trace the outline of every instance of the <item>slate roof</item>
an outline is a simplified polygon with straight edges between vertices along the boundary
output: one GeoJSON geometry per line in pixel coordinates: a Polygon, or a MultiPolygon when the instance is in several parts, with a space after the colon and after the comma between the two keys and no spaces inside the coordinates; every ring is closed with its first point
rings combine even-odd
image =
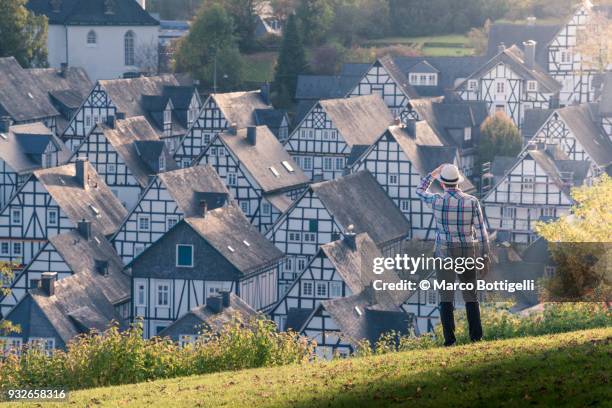
{"type": "Polygon", "coordinates": [[[598,122],[597,105],[593,104],[582,104],[562,108],[557,111],[561,117],[573,132],[574,136],[597,165],[601,167],[605,167],[612,163],[612,141],[604,135],[604,132],[598,122]]]}
{"type": "MultiPolygon", "coordinates": [[[[386,271],[382,274],[378,275],[373,272],[374,259],[383,257],[382,253],[367,233],[360,233],[355,236],[355,249],[352,248],[344,238],[322,245],[321,250],[326,256],[353,294],[359,293],[366,288],[372,286],[374,280],[378,280],[389,283],[394,282],[399,282],[399,276],[393,271],[386,271]]],[[[398,307],[404,303],[408,297],[410,293],[409,291],[390,291],[388,295],[398,307]]]]}
{"type": "Polygon", "coordinates": [[[246,92],[235,92],[211,94],[211,96],[225,117],[229,124],[235,123],[239,129],[249,126],[256,126],[255,111],[258,109],[269,109],[272,107],[265,102],[261,95],[261,91],[248,91],[246,92]]]}
{"type": "Polygon", "coordinates": [[[390,302],[386,301],[384,296],[377,295],[370,290],[365,290],[357,294],[348,297],[322,301],[320,307],[325,309],[338,326],[345,339],[350,341],[354,346],[361,340],[368,340],[372,346],[379,339],[382,334],[393,331],[406,335],[410,331],[411,317],[401,309],[390,302]]]}
{"type": "Polygon", "coordinates": [[[516,46],[514,45],[505,49],[494,56],[486,63],[464,80],[457,88],[461,87],[470,79],[475,78],[479,78],[495,66],[501,62],[510,66],[510,68],[523,78],[539,82],[541,92],[555,93],[561,90],[562,85],[552,77],[536,62],[533,69],[528,69],[524,62],[524,57],[523,52],[516,46]]]}
{"type": "Polygon", "coordinates": [[[418,98],[418,94],[414,87],[409,84],[408,78],[404,72],[401,69],[399,65],[395,63],[394,59],[389,55],[387,55],[379,59],[375,64],[380,64],[386,71],[400,89],[408,99],[418,98]]]}
{"type": "MultiPolygon", "coordinates": [[[[349,74],[343,74],[339,75],[299,75],[298,77],[295,98],[297,100],[316,100],[336,98],[344,98],[356,85],[363,74],[357,76],[349,74]]],[[[365,64],[368,68],[371,64],[365,64]]]]}
{"type": "Polygon", "coordinates": [[[494,184],[497,184],[502,177],[504,177],[507,172],[512,169],[512,168],[517,161],[517,158],[513,156],[495,156],[491,164],[491,173],[494,177],[494,184]]]}
{"type": "Polygon", "coordinates": [[[267,126],[257,126],[256,131],[256,142],[254,146],[246,139],[247,129],[239,129],[235,135],[228,133],[223,133],[218,136],[223,143],[240,162],[257,183],[264,193],[270,193],[297,188],[307,185],[310,181],[300,168],[267,126]],[[270,168],[275,169],[279,175],[277,178],[270,168]],[[283,163],[291,167],[293,171],[289,171],[283,163]]]}
{"type": "Polygon", "coordinates": [[[255,121],[258,126],[267,126],[271,129],[275,129],[281,127],[283,121],[287,116],[287,111],[280,109],[255,109],[255,121]]]}
{"type": "Polygon", "coordinates": [[[0,159],[6,162],[11,169],[19,174],[26,174],[31,172],[36,169],[41,168],[43,163],[43,153],[51,142],[59,152],[59,157],[60,161],[65,161],[72,154],[56,135],[41,122],[35,122],[30,124],[16,125],[11,126],[8,133],[2,133],[2,137],[0,137],[0,159]]]}
{"type": "Polygon", "coordinates": [[[283,258],[284,254],[262,235],[247,219],[238,207],[234,205],[227,206],[208,211],[205,217],[188,217],[184,219],[186,223],[212,246],[239,271],[245,276],[283,258]]]}
{"type": "Polygon", "coordinates": [[[534,137],[535,135],[542,126],[549,118],[554,111],[554,109],[526,109],[524,115],[524,123],[522,129],[522,135],[524,139],[528,140],[534,137]]]}
{"type": "Polygon", "coordinates": [[[77,67],[67,67],[65,71],[49,68],[28,69],[26,70],[32,77],[41,91],[47,93],[49,99],[52,105],[58,110],[61,115],[56,118],[57,134],[62,135],[74,113],[81,105],[91,90],[93,85],[86,72],[83,68],[77,67]]]}
{"type": "Polygon", "coordinates": [[[582,185],[590,167],[589,162],[585,161],[579,161],[569,160],[564,152],[556,145],[545,145],[547,146],[538,145],[536,149],[528,149],[524,152],[533,159],[547,174],[560,189],[568,194],[571,187],[582,185]],[[567,181],[566,174],[572,174],[572,179],[567,181]]]}
{"type": "Polygon", "coordinates": [[[201,211],[200,204],[200,193],[211,192],[226,194],[229,200],[230,194],[225,185],[211,165],[199,165],[187,168],[161,173],[157,175],[169,193],[176,202],[179,209],[186,217],[195,216],[199,216],[201,211]]]}
{"type": "Polygon", "coordinates": [[[128,212],[98,174],[93,166],[87,161],[86,165],[88,176],[88,188],[84,189],[76,177],[75,163],[73,163],[51,168],[35,170],[34,175],[52,197],[69,219],[74,223],[84,219],[92,222],[92,226],[106,236],[115,233],[121,225],[128,212]]]}
{"type": "Polygon", "coordinates": [[[361,171],[337,179],[314,184],[309,187],[322,202],[337,223],[346,229],[352,224],[356,233],[367,232],[374,241],[379,245],[406,237],[409,233],[410,227],[409,223],[373,176],[368,171],[361,171]]]}
{"type": "Polygon", "coordinates": [[[27,4],[28,9],[39,15],[43,14],[47,16],[49,20],[49,24],[72,25],[107,25],[130,26],[155,26],[159,25],[159,21],[153,18],[149,13],[142,9],[138,3],[134,0],[110,0],[110,2],[97,0],[58,0],[59,8],[54,9],[53,1],[45,0],[29,0],[27,4]],[[110,3],[111,7],[112,13],[107,12],[107,4],[110,3]]]}
{"type": "Polygon", "coordinates": [[[370,145],[383,133],[387,126],[391,125],[394,121],[394,117],[380,96],[376,95],[368,95],[351,98],[323,100],[319,103],[348,146],[352,147],[356,145],[370,145]]]}
{"type": "MultiPolygon", "coordinates": [[[[186,92],[185,88],[194,88],[181,86],[177,77],[172,74],[162,74],[157,76],[122,79],[103,80],[97,81],[106,92],[109,98],[117,108],[118,112],[124,113],[126,118],[137,116],[145,116],[159,131],[163,131],[163,111],[170,98],[175,109],[174,100],[170,97],[174,96],[178,105],[182,107],[186,92]]],[[[173,111],[172,120],[172,135],[181,135],[185,134],[186,118],[181,118],[173,111]]],[[[164,136],[161,132],[160,136],[164,136]]]]}
{"type": "Polygon", "coordinates": [[[40,88],[38,79],[22,68],[14,57],[7,57],[5,58],[0,58],[0,116],[5,114],[11,117],[13,121],[20,122],[40,120],[45,118],[58,116],[59,112],[51,103],[47,93],[40,88]]]}
{"type": "Polygon", "coordinates": [[[170,337],[178,339],[178,334],[199,334],[207,329],[212,331],[213,333],[221,331],[226,324],[233,322],[235,317],[240,318],[243,323],[247,323],[251,319],[259,315],[258,313],[239,297],[230,292],[230,306],[224,307],[222,311],[218,313],[213,312],[208,306],[204,305],[197,306],[178,319],[159,333],[158,337],[170,337]],[[180,329],[180,333],[176,332],[180,329]]]}
{"type": "Polygon", "coordinates": [[[523,43],[530,40],[536,41],[536,61],[543,67],[547,67],[548,63],[548,46],[563,27],[563,25],[529,24],[494,23],[490,27],[486,55],[490,58],[494,56],[498,53],[498,46],[502,43],[507,47],[514,45],[523,50],[523,43]]]}
{"type": "Polygon", "coordinates": [[[142,115],[121,120],[115,120],[115,128],[111,128],[104,124],[98,124],[97,126],[102,132],[107,140],[117,152],[139,184],[143,188],[147,186],[151,180],[151,176],[159,172],[159,158],[162,153],[165,157],[166,171],[176,170],[177,166],[175,161],[165,147],[165,143],[161,140],[156,132],[142,115]]]}

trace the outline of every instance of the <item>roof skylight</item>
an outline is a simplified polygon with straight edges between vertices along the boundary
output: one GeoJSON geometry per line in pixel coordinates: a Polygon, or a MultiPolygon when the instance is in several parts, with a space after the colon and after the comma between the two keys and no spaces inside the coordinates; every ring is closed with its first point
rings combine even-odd
{"type": "Polygon", "coordinates": [[[282,165],[285,167],[288,172],[294,172],[294,168],[292,167],[288,161],[282,161],[282,165]]]}
{"type": "Polygon", "coordinates": [[[269,168],[271,172],[272,172],[275,177],[280,178],[280,174],[277,169],[273,166],[272,166],[269,168]]]}

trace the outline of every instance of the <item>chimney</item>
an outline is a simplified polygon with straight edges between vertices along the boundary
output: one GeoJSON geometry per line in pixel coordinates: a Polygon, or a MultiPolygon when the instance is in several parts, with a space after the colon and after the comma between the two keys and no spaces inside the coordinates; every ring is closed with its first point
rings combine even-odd
{"type": "Polygon", "coordinates": [[[204,217],[205,217],[208,209],[208,204],[206,200],[200,200],[199,205],[199,207],[201,211],[201,216],[204,217]]]}
{"type": "Polygon", "coordinates": [[[270,105],[270,84],[266,82],[267,83],[262,84],[260,88],[260,94],[263,101],[266,105],[270,105]]]}
{"type": "Polygon", "coordinates": [[[527,145],[527,150],[537,150],[538,148],[536,142],[530,141],[527,145]]]}
{"type": "Polygon", "coordinates": [[[63,61],[60,65],[60,76],[65,78],[67,74],[68,67],[68,63],[64,62],[63,61]]]}
{"type": "Polygon", "coordinates": [[[113,115],[109,115],[107,118],[107,126],[112,129],[116,128],[115,127],[115,116],[113,115]]]}
{"type": "Polygon", "coordinates": [[[126,116],[125,117],[125,112],[115,112],[115,116],[116,120],[124,120],[126,116]]]}
{"type": "Polygon", "coordinates": [[[46,296],[53,296],[55,288],[55,283],[57,279],[57,272],[44,272],[41,274],[40,287],[41,289],[46,296]]]}
{"type": "Polygon", "coordinates": [[[109,267],[108,261],[102,260],[96,260],[98,259],[94,260],[94,266],[97,273],[103,276],[108,276],[108,265],[109,267]]]}
{"type": "Polygon", "coordinates": [[[213,295],[213,296],[208,297],[206,303],[207,307],[214,313],[217,314],[223,311],[223,301],[221,296],[217,295],[213,295]]]}
{"type": "Polygon", "coordinates": [[[414,120],[408,120],[406,124],[406,129],[411,137],[414,138],[416,138],[416,121],[414,120]]]}
{"type": "Polygon", "coordinates": [[[393,122],[394,127],[395,126],[399,126],[398,127],[402,125],[402,122],[400,117],[396,117],[393,122]]]}
{"type": "Polygon", "coordinates": [[[86,189],[88,188],[88,159],[84,158],[77,158],[75,164],[75,168],[76,172],[75,176],[81,188],[86,189]]]}
{"type": "Polygon", "coordinates": [[[230,306],[230,292],[228,291],[223,291],[222,293],[221,291],[222,303],[223,307],[225,308],[230,306]]]}
{"type": "Polygon", "coordinates": [[[11,118],[8,116],[1,116],[0,119],[0,132],[7,133],[9,132],[9,128],[11,124],[11,118]]]}
{"type": "Polygon", "coordinates": [[[499,53],[504,52],[506,48],[504,43],[502,42],[500,43],[499,43],[497,48],[498,52],[499,53]]]}
{"type": "Polygon", "coordinates": [[[347,229],[343,235],[343,239],[346,244],[351,250],[355,251],[356,249],[356,234],[354,231],[354,225],[350,224],[347,229]]]}
{"type": "Polygon", "coordinates": [[[254,146],[256,145],[257,133],[257,128],[254,126],[249,126],[247,129],[247,140],[250,145],[254,146]]]}
{"type": "Polygon", "coordinates": [[[228,133],[232,135],[236,135],[237,133],[237,124],[235,123],[231,123],[228,128],[228,133]]]}
{"type": "Polygon", "coordinates": [[[528,69],[534,69],[535,65],[536,44],[538,44],[534,41],[532,40],[528,40],[530,41],[523,42],[524,50],[524,58],[525,64],[528,69]]]}
{"type": "Polygon", "coordinates": [[[77,230],[83,239],[87,240],[87,241],[91,239],[91,221],[88,221],[84,219],[83,219],[77,223],[77,230]]]}

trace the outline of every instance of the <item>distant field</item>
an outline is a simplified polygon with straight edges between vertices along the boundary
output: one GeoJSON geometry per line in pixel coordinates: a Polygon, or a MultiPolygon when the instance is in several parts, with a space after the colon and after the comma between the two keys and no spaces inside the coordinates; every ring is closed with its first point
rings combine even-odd
{"type": "Polygon", "coordinates": [[[244,78],[245,82],[268,82],[272,81],[274,74],[274,67],[277,56],[277,52],[262,52],[260,53],[250,54],[244,56],[245,62],[245,69],[244,78]]]}
{"type": "Polygon", "coordinates": [[[455,408],[470,407],[596,407],[610,406],[610,354],[612,350],[612,327],[553,335],[487,342],[450,348],[439,348],[322,363],[229,372],[73,392],[69,403],[57,404],[53,406],[98,407],[274,407],[417,407],[421,408],[446,406],[455,408]]]}
{"type": "Polygon", "coordinates": [[[409,37],[392,37],[367,41],[363,43],[363,47],[378,47],[398,45],[412,46],[420,50],[424,55],[431,56],[464,56],[473,54],[473,50],[470,46],[467,36],[463,35],[443,35],[439,36],[409,37]]]}

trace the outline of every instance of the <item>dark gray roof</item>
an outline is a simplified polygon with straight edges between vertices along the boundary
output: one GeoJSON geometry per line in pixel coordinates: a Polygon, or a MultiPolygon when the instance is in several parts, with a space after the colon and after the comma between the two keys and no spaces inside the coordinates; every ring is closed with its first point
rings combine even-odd
{"type": "Polygon", "coordinates": [[[97,125],[107,140],[117,152],[125,163],[131,173],[143,188],[147,186],[151,180],[151,176],[159,172],[159,158],[162,153],[165,157],[166,170],[171,171],[177,168],[175,161],[165,147],[164,143],[159,137],[156,131],[152,128],[147,120],[142,115],[121,120],[115,120],[115,128],[110,128],[106,125],[102,124],[97,125]]]}
{"type": "Polygon", "coordinates": [[[99,276],[96,280],[101,283],[100,288],[108,300],[114,304],[122,303],[130,298],[130,278],[123,273],[123,264],[114,247],[102,234],[92,231],[91,239],[86,239],[75,229],[49,238],[50,242],[75,275],[86,271],[94,276],[99,275],[97,268],[97,262],[105,262],[107,267],[108,276],[99,276]]]}
{"type": "Polygon", "coordinates": [[[235,135],[228,133],[223,133],[218,136],[224,144],[240,162],[257,183],[264,193],[271,193],[296,188],[307,185],[310,181],[300,168],[267,126],[257,126],[256,131],[256,142],[254,146],[246,139],[247,129],[239,129],[235,135]],[[272,172],[271,167],[277,171],[278,177],[272,172]],[[283,163],[287,164],[293,171],[288,170],[283,163]]]}
{"type": "Polygon", "coordinates": [[[531,139],[542,126],[548,119],[554,110],[552,109],[526,109],[524,116],[524,123],[522,129],[522,136],[526,139],[531,139]]]}
{"type": "Polygon", "coordinates": [[[409,234],[410,227],[409,223],[373,176],[368,171],[362,171],[342,177],[338,179],[314,184],[310,187],[339,225],[346,229],[352,224],[356,233],[367,232],[374,241],[379,245],[405,237],[409,234]]]}
{"type": "Polygon", "coordinates": [[[389,75],[404,94],[407,97],[411,99],[418,98],[418,94],[414,87],[410,85],[407,76],[401,69],[399,65],[395,63],[394,59],[390,55],[386,55],[385,57],[379,58],[375,65],[380,65],[389,75]]]}
{"type": "MultiPolygon", "coordinates": [[[[348,243],[347,238],[342,238],[338,240],[322,245],[321,250],[326,256],[334,267],[337,273],[341,276],[345,283],[350,289],[352,293],[358,293],[367,288],[372,286],[374,280],[378,280],[389,283],[394,282],[399,282],[399,276],[393,271],[387,271],[380,275],[374,274],[373,267],[375,258],[380,258],[384,256],[374,242],[367,233],[361,233],[354,236],[355,242],[355,249],[348,243]]],[[[411,292],[408,291],[391,291],[387,294],[398,307],[405,302],[411,292]]]]}
{"type": "Polygon", "coordinates": [[[285,330],[290,330],[299,331],[307,321],[313,312],[313,309],[301,308],[290,308],[287,312],[287,317],[285,330]]]}
{"type": "Polygon", "coordinates": [[[50,24],[73,25],[109,25],[132,26],[155,26],[159,25],[159,21],[155,19],[144,10],[140,6],[135,0],[112,0],[108,1],[94,0],[57,0],[58,7],[54,8],[55,1],[43,0],[28,0],[27,7],[36,14],[43,14],[47,16],[50,24]]]}
{"type": "Polygon", "coordinates": [[[530,149],[526,150],[526,154],[535,160],[535,161],[547,174],[557,186],[568,194],[571,187],[582,185],[587,174],[590,166],[589,162],[585,161],[579,161],[569,160],[564,152],[556,145],[548,145],[544,146],[538,145],[536,149],[530,149]]]}
{"type": "Polygon", "coordinates": [[[284,255],[280,250],[263,236],[247,219],[238,207],[234,205],[227,206],[208,211],[205,217],[188,217],[184,219],[186,223],[212,246],[240,272],[246,275],[280,260],[284,255]]]}
{"type": "Polygon", "coordinates": [[[178,340],[179,336],[185,334],[198,335],[204,331],[209,330],[215,333],[220,331],[229,323],[233,322],[235,318],[239,318],[245,325],[251,319],[259,315],[258,313],[239,297],[232,293],[230,295],[230,306],[224,307],[222,311],[218,313],[213,312],[208,306],[204,305],[199,306],[192,309],[158,334],[159,337],[170,337],[174,340],[178,340]]]}
{"type": "Polygon", "coordinates": [[[187,168],[161,173],[157,175],[169,193],[175,201],[181,212],[187,217],[200,215],[201,210],[200,205],[201,193],[221,193],[230,196],[229,191],[212,166],[208,165],[200,165],[187,168]]]}
{"type": "Polygon", "coordinates": [[[357,294],[343,298],[321,301],[321,307],[328,313],[338,326],[343,336],[355,346],[361,340],[368,340],[372,346],[379,339],[382,334],[392,331],[402,334],[408,334],[412,318],[401,309],[385,299],[379,294],[373,294],[371,290],[365,290],[357,294]]]}
{"type": "Polygon", "coordinates": [[[379,95],[368,95],[350,98],[322,100],[319,103],[331,121],[333,125],[338,131],[347,145],[351,147],[355,145],[370,145],[383,133],[387,126],[391,125],[394,119],[393,115],[379,95]]]}
{"type": "Polygon", "coordinates": [[[490,58],[494,56],[498,53],[498,46],[502,43],[507,47],[515,45],[523,49],[523,43],[530,40],[536,41],[536,61],[543,67],[547,67],[548,59],[548,46],[563,26],[559,25],[531,24],[521,24],[495,23],[490,26],[487,49],[486,55],[490,58]]]}
{"type": "Polygon", "coordinates": [[[491,174],[497,179],[504,176],[514,165],[517,161],[517,158],[513,156],[495,156],[491,164],[491,174]]]}
{"type": "Polygon", "coordinates": [[[97,173],[93,166],[89,162],[85,164],[88,175],[87,189],[82,187],[76,176],[75,164],[73,163],[51,168],[35,170],[34,175],[52,197],[69,219],[75,224],[82,219],[91,221],[94,228],[107,236],[116,232],[122,223],[127,213],[125,208],[97,173]]]}
{"type": "Polygon", "coordinates": [[[39,82],[36,77],[21,67],[15,58],[11,57],[0,58],[0,114],[10,116],[14,121],[19,122],[32,121],[50,117],[58,116],[59,112],[50,102],[48,94],[41,89],[39,82]]]}
{"type": "MultiPolygon", "coordinates": [[[[316,100],[345,97],[356,85],[362,75],[356,76],[348,74],[342,74],[337,76],[331,75],[299,75],[298,78],[295,98],[298,100],[316,100]]],[[[371,65],[367,63],[367,68],[371,65]]]]}
{"type": "Polygon", "coordinates": [[[537,62],[531,70],[525,65],[523,52],[514,44],[511,48],[507,48],[493,56],[488,62],[484,64],[461,83],[457,88],[462,87],[468,79],[479,78],[495,66],[501,62],[509,65],[517,74],[526,79],[538,81],[541,92],[555,93],[561,90],[562,85],[546,72],[537,62]]]}
{"type": "Polygon", "coordinates": [[[64,161],[70,156],[70,152],[54,133],[41,122],[37,122],[29,124],[11,126],[8,133],[2,133],[0,139],[0,159],[4,160],[12,170],[20,174],[25,174],[42,167],[43,161],[43,153],[50,143],[54,145],[59,154],[60,161],[64,161]]]}
{"type": "Polygon", "coordinates": [[[287,111],[280,109],[255,109],[255,120],[258,127],[263,125],[267,126],[271,129],[275,129],[281,126],[283,121],[287,116],[287,111]]]}
{"type": "Polygon", "coordinates": [[[259,109],[269,109],[272,107],[265,102],[261,95],[261,91],[249,91],[245,92],[217,93],[210,96],[214,100],[229,124],[235,123],[239,129],[249,126],[256,126],[255,111],[259,109]]]}
{"type": "Polygon", "coordinates": [[[568,106],[557,111],[561,117],[572,131],[575,137],[587,153],[598,166],[605,167],[612,163],[612,142],[605,134],[598,120],[597,104],[582,104],[580,105],[568,106]]]}

